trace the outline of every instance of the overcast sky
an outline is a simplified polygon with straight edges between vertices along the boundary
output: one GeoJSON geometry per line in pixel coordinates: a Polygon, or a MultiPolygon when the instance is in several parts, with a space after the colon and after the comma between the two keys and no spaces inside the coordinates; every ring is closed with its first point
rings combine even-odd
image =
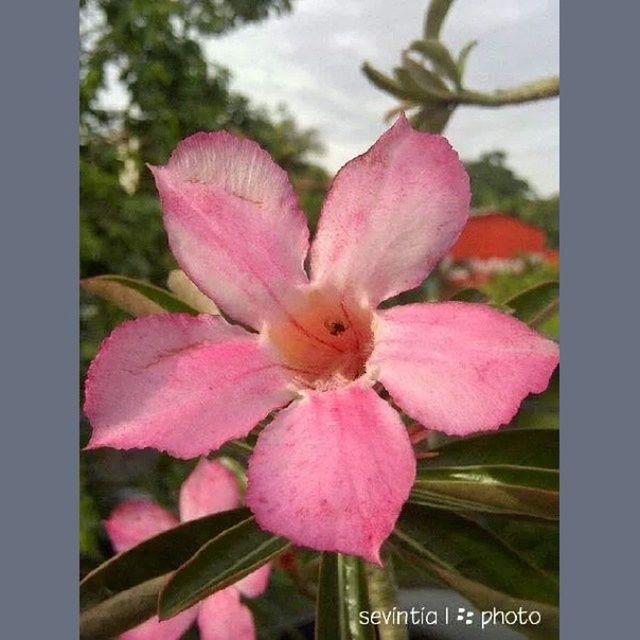
{"type": "MultiPolygon", "coordinates": [[[[242,28],[205,44],[208,57],[228,67],[234,75],[232,87],[250,96],[254,103],[274,107],[284,103],[301,125],[316,127],[327,150],[320,162],[333,172],[349,159],[365,151],[385,128],[383,114],[398,103],[369,83],[358,68],[364,59],[386,73],[399,61],[401,50],[420,35],[427,0],[296,0],[292,15],[242,28]]],[[[559,0],[456,0],[445,23],[441,37],[455,52],[470,39],[480,40],[467,63],[466,85],[486,91],[503,88],[559,73],[559,0]]],[[[475,158],[482,152],[500,148],[507,151],[510,164],[529,181],[540,194],[546,195],[558,190],[559,148],[559,99],[554,99],[529,105],[491,109],[460,107],[444,132],[464,158],[475,158]]]]}

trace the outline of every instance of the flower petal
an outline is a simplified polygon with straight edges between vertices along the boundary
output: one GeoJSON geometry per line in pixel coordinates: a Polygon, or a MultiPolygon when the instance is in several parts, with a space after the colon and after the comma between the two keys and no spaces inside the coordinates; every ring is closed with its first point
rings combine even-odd
{"type": "Polygon", "coordinates": [[[272,563],[267,563],[258,569],[243,578],[234,584],[233,586],[240,591],[241,594],[249,598],[256,598],[263,594],[267,588],[271,573],[272,563]]]}
{"type": "Polygon", "coordinates": [[[125,551],[160,533],[178,525],[179,521],[173,514],[151,501],[145,500],[130,500],[122,503],[114,509],[109,518],[104,524],[109,538],[116,552],[125,551]]]}
{"type": "Polygon", "coordinates": [[[162,622],[155,616],[130,630],[125,632],[120,636],[120,640],[177,640],[182,637],[187,630],[196,620],[198,613],[198,607],[196,606],[162,622]]]}
{"type": "Polygon", "coordinates": [[[246,436],[252,428],[272,410],[287,403],[294,395],[286,389],[288,378],[257,337],[227,323],[219,317],[175,314],[148,316],[120,325],[105,341],[90,368],[86,385],[85,411],[93,427],[93,434],[88,448],[107,446],[122,449],[152,447],[180,458],[190,458],[209,453],[231,439],[246,436]]]}
{"type": "Polygon", "coordinates": [[[303,266],[308,248],[308,230],[306,221],[285,171],[275,164],[267,152],[254,142],[221,131],[213,133],[198,133],[182,141],[165,167],[152,167],[164,212],[164,221],[172,251],[181,267],[201,290],[233,318],[259,330],[264,320],[281,314],[296,286],[308,282],[303,266]]]}
{"type": "Polygon", "coordinates": [[[496,428],[510,421],[527,395],[544,391],[559,360],[559,349],[555,343],[541,336],[520,321],[484,305],[459,302],[406,305],[379,312],[375,334],[375,346],[368,364],[369,371],[381,381],[401,408],[427,428],[458,436],[496,428]]]}
{"type": "Polygon", "coordinates": [[[119,640],[177,640],[181,638],[197,618],[198,610],[198,606],[195,606],[165,621],[161,621],[155,616],[136,627],[126,632],[119,636],[119,640]]]}
{"type": "Polygon", "coordinates": [[[255,640],[256,632],[253,617],[250,611],[240,600],[240,594],[233,586],[215,593],[202,601],[198,615],[198,622],[201,640],[255,640]]]}
{"type": "Polygon", "coordinates": [[[241,498],[238,480],[233,473],[217,460],[209,461],[203,458],[181,486],[179,500],[179,506],[182,523],[188,521],[209,515],[236,508],[240,505],[241,498]]]}
{"type": "Polygon", "coordinates": [[[289,539],[296,544],[322,550],[358,555],[372,562],[380,562],[379,549],[391,532],[415,478],[415,459],[406,430],[398,414],[371,389],[352,385],[337,390],[311,394],[279,413],[271,424],[261,433],[249,464],[246,500],[261,527],[289,539]]]}
{"type": "Polygon", "coordinates": [[[421,283],[456,240],[467,220],[469,212],[470,192],[468,176],[456,153],[442,136],[414,131],[403,115],[367,152],[346,164],[335,178],[323,208],[316,237],[311,248],[311,273],[313,282],[330,283],[357,296],[364,293],[372,305],[421,283]]]}

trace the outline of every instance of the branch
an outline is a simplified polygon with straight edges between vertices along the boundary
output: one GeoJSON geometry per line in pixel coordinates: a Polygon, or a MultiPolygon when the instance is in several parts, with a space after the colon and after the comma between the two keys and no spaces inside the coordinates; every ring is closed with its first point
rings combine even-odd
{"type": "Polygon", "coordinates": [[[498,90],[491,94],[474,91],[462,90],[452,96],[451,103],[460,104],[493,107],[531,102],[558,96],[560,89],[560,81],[558,76],[554,76],[506,90],[498,90]]]}

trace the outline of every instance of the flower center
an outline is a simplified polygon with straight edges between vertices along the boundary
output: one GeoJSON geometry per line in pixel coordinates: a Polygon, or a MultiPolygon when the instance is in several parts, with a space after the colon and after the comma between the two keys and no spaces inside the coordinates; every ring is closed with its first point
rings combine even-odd
{"type": "Polygon", "coordinates": [[[283,362],[294,375],[296,383],[303,387],[327,390],[341,386],[363,374],[367,360],[372,350],[372,311],[342,299],[336,293],[309,288],[301,297],[284,320],[268,328],[268,339],[278,352],[283,362]]]}

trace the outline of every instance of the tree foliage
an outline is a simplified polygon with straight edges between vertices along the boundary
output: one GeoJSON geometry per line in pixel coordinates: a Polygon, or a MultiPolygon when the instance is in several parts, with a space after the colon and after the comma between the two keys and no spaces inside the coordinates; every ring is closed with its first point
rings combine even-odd
{"type": "MultiPolygon", "coordinates": [[[[200,130],[228,129],[256,140],[271,152],[277,162],[290,172],[298,185],[326,188],[327,175],[308,160],[309,153],[321,150],[314,130],[301,130],[284,110],[273,116],[251,104],[246,97],[230,90],[230,73],[219,64],[208,65],[199,42],[205,35],[218,35],[241,24],[290,10],[290,0],[199,1],[193,0],[87,0],[82,4],[81,107],[81,170],[82,274],[87,277],[111,271],[161,282],[173,263],[166,246],[154,184],[145,163],[164,164],[180,139],[200,130]],[[124,96],[120,108],[105,106],[104,91],[116,87],[124,96]]],[[[312,210],[317,198],[304,192],[303,203],[312,210]]]]}

